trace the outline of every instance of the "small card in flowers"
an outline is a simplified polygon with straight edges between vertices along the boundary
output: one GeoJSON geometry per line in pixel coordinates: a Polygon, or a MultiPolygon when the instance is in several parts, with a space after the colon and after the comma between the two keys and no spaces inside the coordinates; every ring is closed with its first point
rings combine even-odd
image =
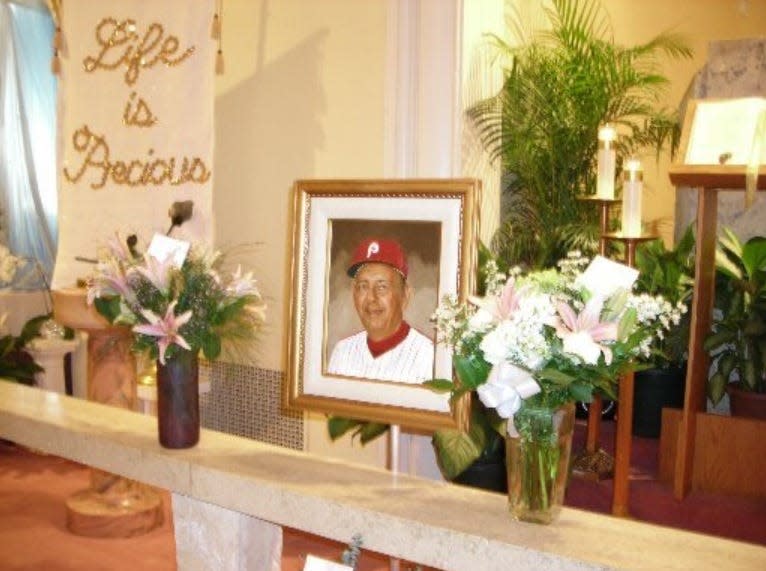
{"type": "Polygon", "coordinates": [[[631,290],[639,275],[639,271],[626,265],[613,261],[601,256],[596,256],[577,280],[584,287],[595,296],[606,298],[610,296],[619,289],[631,290]]]}
{"type": "Polygon", "coordinates": [[[309,554],[307,556],[303,571],[353,571],[352,567],[320,558],[309,554]]]}
{"type": "Polygon", "coordinates": [[[147,253],[162,263],[171,256],[174,266],[181,268],[185,260],[190,248],[190,242],[178,240],[161,234],[155,233],[147,249],[147,253]]]}

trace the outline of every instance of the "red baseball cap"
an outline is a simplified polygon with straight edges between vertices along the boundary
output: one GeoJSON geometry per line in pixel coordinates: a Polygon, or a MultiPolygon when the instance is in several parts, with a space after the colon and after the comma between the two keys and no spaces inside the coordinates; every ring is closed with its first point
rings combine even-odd
{"type": "Polygon", "coordinates": [[[406,279],[408,274],[408,267],[405,254],[401,246],[397,241],[389,239],[367,238],[360,242],[354,250],[347,272],[350,277],[354,277],[360,267],[367,263],[381,263],[386,264],[394,268],[406,279]]]}

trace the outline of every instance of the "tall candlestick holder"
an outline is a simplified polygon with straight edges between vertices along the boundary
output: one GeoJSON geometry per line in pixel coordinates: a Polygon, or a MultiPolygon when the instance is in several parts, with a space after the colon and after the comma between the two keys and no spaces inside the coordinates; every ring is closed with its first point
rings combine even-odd
{"type": "MultiPolygon", "coordinates": [[[[599,446],[603,400],[601,395],[596,394],[588,407],[588,415],[585,448],[575,456],[572,467],[572,474],[583,479],[597,481],[612,478],[614,471],[614,458],[599,446]]],[[[606,257],[608,241],[606,237],[608,230],[610,210],[613,205],[619,203],[620,199],[610,198],[604,198],[595,195],[579,197],[578,200],[598,205],[600,230],[599,241],[599,254],[606,257]]]]}

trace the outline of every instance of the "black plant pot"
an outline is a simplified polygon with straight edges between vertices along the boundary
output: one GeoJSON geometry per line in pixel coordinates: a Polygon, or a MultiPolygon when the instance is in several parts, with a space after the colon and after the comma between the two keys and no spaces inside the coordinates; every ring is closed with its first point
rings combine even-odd
{"type": "Polygon", "coordinates": [[[634,390],[634,405],[632,429],[632,435],[640,437],[659,438],[661,430],[661,420],[662,408],[683,408],[684,402],[686,371],[686,366],[661,369],[649,369],[635,373],[634,390]]]}
{"type": "Polygon", "coordinates": [[[462,473],[452,480],[454,483],[491,491],[507,493],[508,489],[505,459],[505,450],[501,449],[500,451],[492,455],[478,459],[462,473]]]}

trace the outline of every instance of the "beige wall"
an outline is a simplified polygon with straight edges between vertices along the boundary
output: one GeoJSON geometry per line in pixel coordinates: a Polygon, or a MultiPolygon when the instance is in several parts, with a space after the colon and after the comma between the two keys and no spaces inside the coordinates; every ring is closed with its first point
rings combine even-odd
{"type": "MultiPolygon", "coordinates": [[[[385,1],[333,0],[224,0],[223,45],[226,72],[217,81],[215,175],[214,187],[215,241],[219,247],[251,243],[245,263],[253,268],[268,302],[268,328],[255,349],[258,366],[274,370],[284,370],[288,321],[285,312],[290,254],[290,198],[293,181],[300,178],[383,177],[383,107],[387,5],[385,1]]],[[[363,447],[347,438],[334,445],[327,438],[324,414],[311,414],[306,423],[306,450],[380,466],[385,462],[385,440],[363,447]]]]}
{"type": "MultiPolygon", "coordinates": [[[[664,65],[664,74],[672,80],[666,103],[670,107],[677,107],[694,76],[705,64],[708,43],[712,41],[766,36],[766,0],[699,0],[689,1],[667,0],[604,0],[604,5],[611,17],[616,42],[627,46],[646,41],[656,34],[666,30],[679,33],[686,37],[694,52],[694,59],[668,62],[664,65]]],[[[661,233],[668,243],[672,240],[675,192],[666,174],[671,160],[666,154],[657,164],[652,155],[643,159],[645,168],[644,221],[659,220],[661,233]]]]}
{"type": "Polygon", "coordinates": [[[348,0],[225,0],[223,18],[223,44],[226,72],[217,82],[214,204],[217,245],[255,244],[249,260],[269,301],[269,328],[259,345],[259,366],[276,370],[283,370],[284,304],[285,275],[287,270],[289,225],[289,199],[293,180],[301,178],[382,177],[383,159],[383,83],[385,52],[385,2],[348,0]]]}

